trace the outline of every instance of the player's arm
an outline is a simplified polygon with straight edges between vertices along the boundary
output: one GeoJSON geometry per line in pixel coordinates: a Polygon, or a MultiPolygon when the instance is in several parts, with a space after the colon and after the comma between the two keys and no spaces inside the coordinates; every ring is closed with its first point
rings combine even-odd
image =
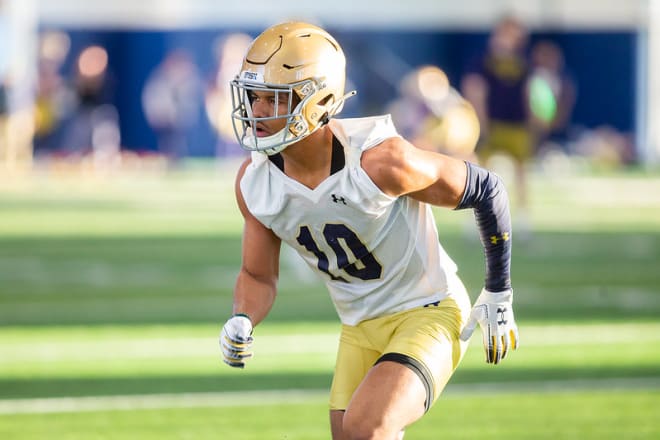
{"type": "Polygon", "coordinates": [[[244,227],[242,239],[242,261],[240,270],[235,284],[232,315],[223,328],[220,342],[225,362],[231,366],[244,368],[245,359],[251,356],[250,348],[253,328],[267,316],[275,300],[279,270],[279,256],[281,241],[273,232],[258,221],[248,210],[240,188],[240,181],[250,160],[241,165],[236,181],[235,192],[239,208],[244,218],[244,227]]]}
{"type": "Polygon", "coordinates": [[[281,241],[275,234],[256,219],[248,210],[240,188],[240,181],[249,162],[247,161],[240,167],[235,186],[236,199],[241,213],[244,219],[244,228],[242,238],[242,261],[234,291],[233,313],[248,314],[254,326],[262,321],[266,316],[274,303],[279,272],[279,258],[281,241]]]}
{"type": "Polygon", "coordinates": [[[391,138],[363,154],[362,166],[378,187],[387,194],[394,196],[406,195],[427,203],[457,209],[473,208],[486,256],[486,274],[485,287],[477,301],[462,337],[468,339],[478,322],[482,325],[486,352],[488,362],[497,363],[505,356],[509,348],[515,348],[518,344],[518,334],[511,307],[512,295],[510,276],[511,246],[511,225],[508,196],[502,180],[495,174],[476,165],[441,154],[419,149],[401,138],[391,138]]]}
{"type": "Polygon", "coordinates": [[[362,157],[362,167],[378,187],[385,193],[394,197],[407,195],[424,202],[443,207],[454,208],[458,205],[464,192],[467,174],[465,162],[442,154],[418,148],[402,138],[394,137],[386,140],[379,145],[366,151],[362,157]]]}
{"type": "Polygon", "coordinates": [[[467,175],[465,191],[456,209],[473,208],[485,252],[486,260],[486,283],[474,305],[469,318],[460,336],[463,341],[469,340],[478,323],[481,327],[483,344],[487,362],[497,364],[504,358],[510,349],[515,350],[519,345],[519,335],[513,312],[512,303],[513,296],[510,279],[511,245],[511,224],[508,197],[502,181],[496,174],[467,162],[467,175]]]}
{"type": "Polygon", "coordinates": [[[474,164],[445,155],[417,148],[402,138],[390,138],[378,146],[364,153],[362,163],[363,167],[378,187],[385,193],[395,197],[405,195],[433,205],[458,209],[473,208],[486,254],[486,290],[497,292],[511,289],[510,276],[511,242],[510,243],[511,225],[507,192],[500,178],[495,174],[474,164]]]}

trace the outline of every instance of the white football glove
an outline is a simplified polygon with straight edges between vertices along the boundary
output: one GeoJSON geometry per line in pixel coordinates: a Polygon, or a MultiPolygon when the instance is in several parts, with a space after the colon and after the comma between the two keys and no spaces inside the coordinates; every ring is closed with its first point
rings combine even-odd
{"type": "Polygon", "coordinates": [[[246,359],[252,356],[251,347],[253,340],[252,336],[253,327],[249,318],[245,315],[238,314],[231,317],[224,325],[221,332],[219,341],[225,363],[232,367],[244,368],[246,359]]]}
{"type": "Polygon", "coordinates": [[[514,350],[519,346],[519,335],[512,308],[512,289],[500,292],[493,292],[483,289],[472,309],[468,320],[460,336],[461,340],[468,341],[475,329],[478,321],[482,331],[483,343],[486,354],[486,361],[493,364],[497,364],[504,359],[510,348],[514,350]]]}

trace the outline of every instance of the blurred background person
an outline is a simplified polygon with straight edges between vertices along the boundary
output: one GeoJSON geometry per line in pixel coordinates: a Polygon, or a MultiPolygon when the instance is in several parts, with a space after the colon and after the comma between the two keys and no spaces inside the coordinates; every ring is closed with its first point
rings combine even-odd
{"type": "Polygon", "coordinates": [[[244,33],[233,33],[226,36],[220,37],[215,41],[214,50],[217,61],[216,69],[205,94],[205,108],[208,119],[217,135],[216,156],[223,157],[245,153],[237,144],[231,120],[232,105],[229,86],[227,86],[239,71],[245,53],[253,38],[244,33]]]}
{"type": "Polygon", "coordinates": [[[8,82],[5,76],[0,76],[0,163],[6,160],[9,153],[8,140],[8,127],[9,110],[8,93],[8,82]]]}
{"type": "Polygon", "coordinates": [[[479,122],[473,106],[461,96],[457,90],[451,86],[448,77],[442,69],[433,65],[423,65],[414,69],[403,78],[399,85],[399,97],[387,106],[387,112],[390,113],[401,134],[418,147],[474,161],[473,155],[479,136],[479,122]]]}
{"type": "Polygon", "coordinates": [[[505,156],[512,161],[515,175],[515,186],[514,191],[516,204],[514,217],[517,223],[519,236],[524,235],[528,230],[528,185],[527,166],[533,155],[534,142],[529,123],[529,94],[528,89],[530,68],[526,55],[528,44],[528,32],[524,25],[516,18],[508,16],[498,22],[490,35],[486,52],[469,66],[461,82],[461,87],[464,95],[473,105],[479,118],[481,129],[481,136],[477,150],[478,158],[485,166],[498,167],[489,163],[495,155],[505,156]]]}
{"type": "Polygon", "coordinates": [[[37,73],[34,110],[34,152],[37,157],[48,154],[61,147],[64,122],[72,116],[76,103],[75,91],[67,82],[62,73],[62,66],[70,50],[70,38],[67,33],[59,31],[46,31],[39,36],[39,47],[37,57],[37,73]]]}
{"type": "Polygon", "coordinates": [[[146,80],[142,95],[142,104],[148,122],[158,138],[158,151],[170,160],[170,164],[176,164],[188,154],[188,145],[187,132],[198,121],[202,98],[202,92],[200,74],[189,53],[181,49],[174,49],[165,58],[152,72],[146,80]]]}
{"type": "Polygon", "coordinates": [[[72,118],[66,129],[63,141],[63,147],[67,157],[76,159],[91,158],[96,169],[115,165],[119,158],[120,149],[119,120],[118,114],[113,102],[114,82],[108,67],[108,54],[105,48],[98,45],[90,45],[81,51],[76,61],[73,87],[75,94],[75,106],[72,118]]]}
{"type": "Polygon", "coordinates": [[[18,76],[13,72],[2,73],[0,70],[0,171],[7,172],[7,175],[12,175],[16,172],[22,172],[29,171],[32,166],[33,158],[33,150],[32,141],[34,129],[33,112],[33,98],[30,88],[17,81],[18,76]]]}
{"type": "Polygon", "coordinates": [[[7,18],[4,9],[4,2],[0,0],[0,173],[4,171],[9,171],[13,166],[15,152],[11,146],[10,131],[10,73],[7,42],[8,38],[7,25],[7,18]]]}
{"type": "Polygon", "coordinates": [[[531,47],[531,60],[532,70],[530,76],[530,110],[531,122],[537,144],[537,155],[553,150],[569,153],[567,144],[572,113],[574,108],[577,93],[575,80],[566,68],[563,51],[558,45],[549,40],[540,40],[531,47]]]}

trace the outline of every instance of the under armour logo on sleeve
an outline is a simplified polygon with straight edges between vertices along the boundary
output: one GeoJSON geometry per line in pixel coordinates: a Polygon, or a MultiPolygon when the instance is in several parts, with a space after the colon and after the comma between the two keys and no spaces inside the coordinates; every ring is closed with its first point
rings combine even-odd
{"type": "Polygon", "coordinates": [[[490,237],[490,242],[495,245],[496,245],[501,241],[505,242],[509,240],[510,237],[508,232],[503,232],[500,236],[494,235],[490,237]]]}

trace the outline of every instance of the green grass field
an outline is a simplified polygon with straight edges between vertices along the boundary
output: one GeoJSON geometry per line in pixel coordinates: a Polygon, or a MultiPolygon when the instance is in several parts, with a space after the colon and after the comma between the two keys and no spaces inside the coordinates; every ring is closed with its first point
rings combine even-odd
{"type": "MultiPolygon", "coordinates": [[[[29,178],[0,179],[0,439],[329,439],[326,398],[332,375],[338,320],[322,286],[287,253],[283,259],[279,298],[269,319],[255,330],[255,356],[244,371],[232,370],[220,361],[216,337],[230,310],[232,285],[239,264],[241,223],[233,198],[234,164],[204,165],[162,176],[154,173],[96,176],[40,172],[29,178]]],[[[657,411],[660,398],[660,174],[631,171],[536,175],[532,187],[532,236],[527,240],[514,240],[513,277],[522,347],[496,368],[484,363],[478,331],[466,358],[442,397],[423,420],[407,429],[406,439],[473,438],[493,435],[513,439],[660,439],[657,411]]],[[[466,286],[476,296],[483,280],[483,258],[468,212],[436,211],[443,244],[458,264],[466,286]]]]}

